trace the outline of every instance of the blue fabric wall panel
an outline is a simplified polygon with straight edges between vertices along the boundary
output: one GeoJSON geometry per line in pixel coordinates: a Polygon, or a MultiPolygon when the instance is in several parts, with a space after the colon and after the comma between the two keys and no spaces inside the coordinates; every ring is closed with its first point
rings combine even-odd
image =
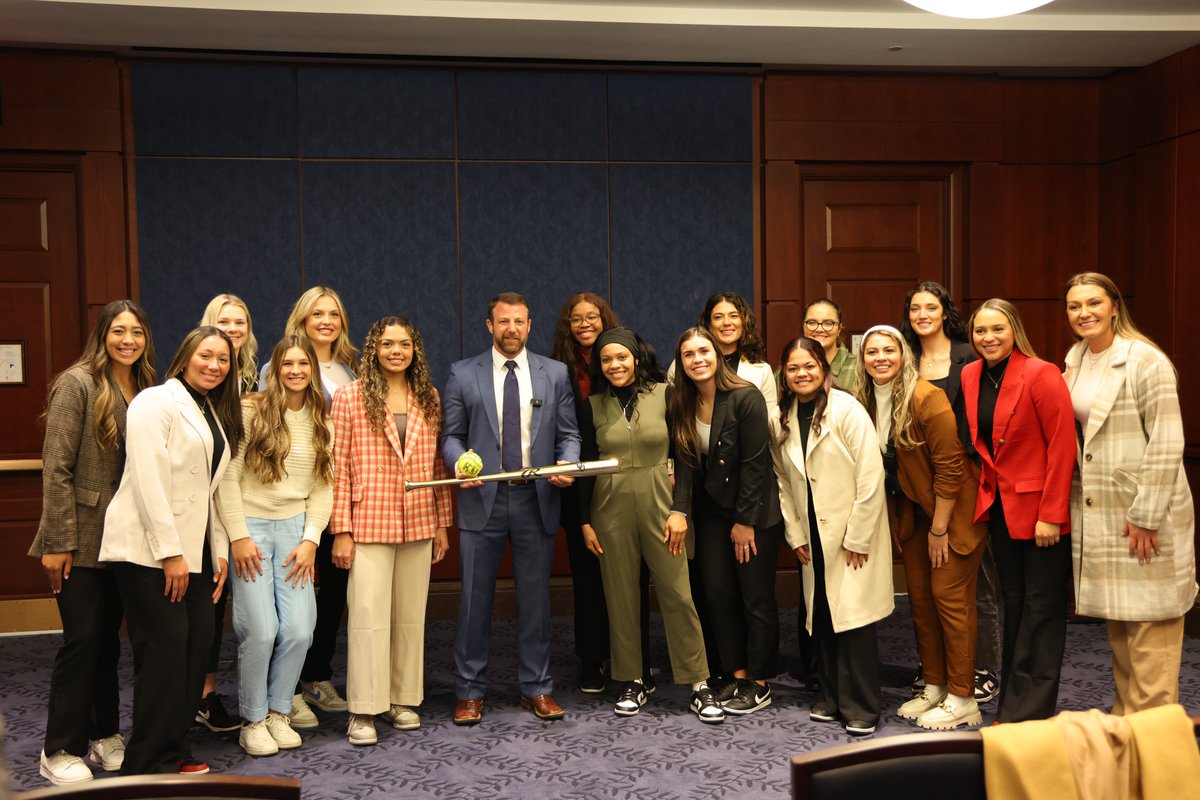
{"type": "Polygon", "coordinates": [[[344,299],[350,323],[349,332],[356,347],[360,347],[370,325],[381,316],[396,314],[410,318],[421,332],[435,381],[443,385],[449,363],[460,356],[454,189],[454,172],[451,164],[423,163],[304,163],[302,169],[304,226],[305,284],[333,286],[344,299]]]}
{"type": "Polygon", "coordinates": [[[656,345],[664,364],[670,363],[676,338],[683,329],[695,323],[705,300],[718,290],[736,290],[753,303],[753,245],[752,174],[750,165],[614,165],[611,169],[612,239],[612,302],[621,320],[656,345]]]}
{"type": "Polygon", "coordinates": [[[752,157],[752,83],[749,77],[733,76],[623,75],[608,76],[609,156],[612,160],[655,161],[750,161],[752,157]]]}
{"type": "Polygon", "coordinates": [[[132,85],[135,138],[135,149],[138,155],[200,156],[292,156],[296,155],[295,72],[289,67],[136,62],[132,66],[132,85]]]}
{"type": "Polygon", "coordinates": [[[466,355],[488,348],[490,339],[485,326],[488,299],[503,291],[518,291],[531,303],[532,326],[529,346],[535,353],[550,354],[555,316],[568,295],[586,290],[607,294],[607,260],[606,171],[604,165],[569,164],[465,164],[460,169],[460,187],[463,348],[466,355]]]}
{"type": "Polygon", "coordinates": [[[137,159],[137,192],[140,296],[153,325],[160,366],[165,368],[183,336],[197,324],[207,303],[216,293],[231,292],[243,297],[250,309],[261,352],[274,345],[300,286],[298,196],[294,163],[276,161],[137,159]]]}
{"type": "Polygon", "coordinates": [[[459,154],[462,159],[539,160],[603,160],[605,156],[605,84],[603,75],[578,73],[463,71],[458,74],[459,154]]]}
{"type": "Polygon", "coordinates": [[[452,71],[354,68],[301,68],[299,72],[300,140],[301,154],[307,157],[380,158],[452,158],[454,154],[454,75],[452,71]]]}

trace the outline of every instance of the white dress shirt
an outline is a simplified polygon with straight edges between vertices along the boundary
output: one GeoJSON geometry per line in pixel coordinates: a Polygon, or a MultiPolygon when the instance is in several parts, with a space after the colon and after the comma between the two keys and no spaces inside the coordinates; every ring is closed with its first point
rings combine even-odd
{"type": "Polygon", "coordinates": [[[511,358],[493,347],[491,352],[493,363],[493,381],[500,440],[503,444],[503,433],[505,424],[504,413],[504,383],[509,370],[505,365],[508,360],[515,361],[521,413],[520,423],[522,467],[527,468],[535,466],[531,462],[532,415],[533,411],[531,403],[533,397],[532,382],[529,367],[527,350],[523,348],[520,352],[511,358]]]}

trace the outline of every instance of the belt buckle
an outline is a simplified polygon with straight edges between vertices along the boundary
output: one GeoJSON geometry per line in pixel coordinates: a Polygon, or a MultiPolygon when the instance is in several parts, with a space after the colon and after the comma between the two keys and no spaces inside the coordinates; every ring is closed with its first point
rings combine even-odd
{"type": "Polygon", "coordinates": [[[518,487],[530,485],[531,481],[526,479],[517,479],[515,480],[510,480],[506,481],[506,484],[511,487],[518,487]]]}

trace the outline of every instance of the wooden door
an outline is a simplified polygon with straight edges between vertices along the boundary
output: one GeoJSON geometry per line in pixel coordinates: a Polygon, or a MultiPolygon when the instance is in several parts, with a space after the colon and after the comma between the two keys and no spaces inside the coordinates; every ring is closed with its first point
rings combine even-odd
{"type": "Polygon", "coordinates": [[[24,159],[0,160],[0,309],[0,357],[0,407],[4,408],[0,436],[0,563],[4,564],[5,583],[0,592],[6,598],[46,594],[46,580],[37,562],[25,556],[36,532],[41,508],[41,482],[40,461],[43,429],[38,419],[45,405],[49,380],[78,356],[82,341],[76,170],[74,162],[36,164],[24,159]]]}
{"type": "Polygon", "coordinates": [[[823,178],[802,181],[804,301],[829,296],[842,307],[848,347],[853,336],[880,322],[898,326],[905,293],[920,280],[933,280],[949,285],[948,270],[949,220],[945,181],[929,179],[866,180],[823,178]]]}

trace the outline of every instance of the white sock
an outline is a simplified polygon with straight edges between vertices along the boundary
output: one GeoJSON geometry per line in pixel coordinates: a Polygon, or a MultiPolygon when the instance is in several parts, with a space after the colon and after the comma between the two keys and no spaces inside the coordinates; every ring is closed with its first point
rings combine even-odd
{"type": "Polygon", "coordinates": [[[965,707],[974,700],[973,695],[969,697],[965,696],[959,696],[951,694],[947,694],[944,703],[956,712],[965,707]]]}
{"type": "Polygon", "coordinates": [[[692,691],[694,692],[699,691],[703,689],[708,689],[706,680],[701,680],[703,681],[696,682],[692,684],[692,691]]]}
{"type": "Polygon", "coordinates": [[[947,693],[947,687],[945,686],[930,684],[926,684],[925,693],[931,698],[937,698],[947,693]]]}

